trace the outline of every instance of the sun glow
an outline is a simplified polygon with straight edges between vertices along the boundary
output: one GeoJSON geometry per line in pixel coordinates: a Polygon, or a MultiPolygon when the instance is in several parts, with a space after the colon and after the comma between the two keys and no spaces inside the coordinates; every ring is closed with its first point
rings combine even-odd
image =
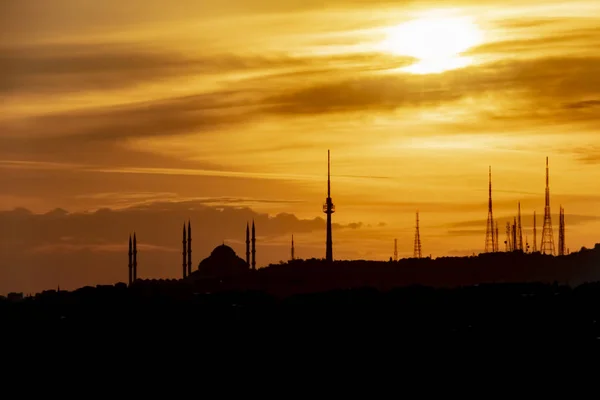
{"type": "Polygon", "coordinates": [[[391,28],[387,30],[387,37],[382,44],[382,50],[395,54],[413,57],[420,61],[401,70],[418,74],[436,73],[464,67],[472,63],[472,58],[460,55],[465,51],[483,42],[483,34],[477,25],[468,17],[429,17],[410,21],[391,28]]]}

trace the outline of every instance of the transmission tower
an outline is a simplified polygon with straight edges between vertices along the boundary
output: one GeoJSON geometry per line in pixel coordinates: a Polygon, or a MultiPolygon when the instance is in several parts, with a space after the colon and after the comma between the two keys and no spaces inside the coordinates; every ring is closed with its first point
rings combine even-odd
{"type": "Polygon", "coordinates": [[[549,180],[549,171],[548,156],[546,159],[546,178],[545,201],[545,212],[543,230],[542,237],[541,252],[544,254],[555,255],[555,249],[553,237],[553,233],[551,217],[550,199],[549,180]]]}
{"type": "Polygon", "coordinates": [[[518,215],[517,230],[518,250],[522,251],[524,250],[523,241],[522,223],[521,216],[521,205],[519,201],[518,206],[518,215]]]}
{"type": "Polygon", "coordinates": [[[559,226],[559,233],[558,254],[559,256],[563,256],[566,255],[565,247],[565,224],[564,213],[564,209],[561,205],[560,209],[559,226]]]}
{"type": "Polygon", "coordinates": [[[512,238],[511,240],[512,234],[512,230],[510,222],[507,222],[506,227],[506,231],[505,250],[507,252],[512,251],[512,238]]]}
{"type": "Polygon", "coordinates": [[[419,214],[417,210],[416,217],[416,227],[414,243],[414,258],[421,258],[422,256],[422,252],[420,236],[419,221],[419,214]]]}
{"type": "Polygon", "coordinates": [[[495,237],[494,250],[495,252],[499,252],[499,233],[498,222],[496,222],[495,225],[495,237]]]}
{"type": "Polygon", "coordinates": [[[397,239],[394,239],[394,254],[393,259],[395,262],[398,261],[398,252],[397,243],[397,239]]]}
{"type": "Polygon", "coordinates": [[[537,228],[536,217],[536,213],[534,210],[533,219],[533,251],[534,253],[537,252],[537,228]]]}
{"type": "Polygon", "coordinates": [[[491,165],[489,168],[489,185],[488,212],[486,234],[485,251],[486,253],[493,252],[496,246],[495,245],[494,228],[495,228],[493,216],[492,193],[492,186],[491,165]]]}

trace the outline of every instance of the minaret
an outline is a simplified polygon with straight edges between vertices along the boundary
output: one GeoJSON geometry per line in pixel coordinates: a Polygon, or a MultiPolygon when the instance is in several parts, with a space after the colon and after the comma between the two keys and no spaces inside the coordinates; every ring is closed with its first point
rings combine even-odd
{"type": "Polygon", "coordinates": [[[495,248],[495,241],[497,240],[494,236],[494,221],[493,216],[492,193],[492,186],[491,165],[489,168],[489,185],[488,208],[488,212],[486,233],[485,252],[493,252],[495,248]]]}
{"type": "Polygon", "coordinates": [[[331,196],[330,173],[330,152],[328,149],[328,173],[327,190],[328,196],[324,205],[323,206],[323,211],[327,216],[327,226],[326,249],[326,261],[331,263],[333,260],[333,254],[332,231],[332,226],[331,217],[335,210],[335,206],[332,201],[331,196]]]}
{"type": "Polygon", "coordinates": [[[422,253],[420,236],[419,221],[419,214],[417,210],[416,217],[416,227],[414,243],[414,258],[422,258],[422,253]]]}
{"type": "Polygon", "coordinates": [[[533,251],[534,253],[537,252],[537,228],[536,213],[534,210],[533,219],[533,251]]]}
{"type": "Polygon", "coordinates": [[[256,270],[256,259],[255,257],[256,253],[256,249],[255,245],[256,241],[255,232],[255,224],[253,219],[252,230],[252,270],[256,270]]]}
{"type": "Polygon", "coordinates": [[[512,235],[513,251],[515,251],[519,250],[517,239],[517,220],[515,216],[514,221],[514,222],[512,226],[512,235]]]}
{"type": "Polygon", "coordinates": [[[522,225],[521,214],[521,205],[519,201],[518,206],[518,217],[517,232],[518,238],[517,236],[518,242],[518,250],[522,251],[524,250],[523,241],[522,225]]]}
{"type": "Polygon", "coordinates": [[[185,279],[187,275],[186,249],[187,242],[186,235],[186,231],[185,222],[183,225],[183,236],[182,243],[183,247],[182,256],[183,279],[185,279]]]}
{"type": "Polygon", "coordinates": [[[545,212],[543,229],[542,238],[541,251],[543,254],[547,254],[554,255],[555,253],[551,216],[550,200],[549,179],[549,175],[548,156],[546,159],[546,179],[545,202],[545,212]]]}
{"type": "Polygon", "coordinates": [[[187,276],[191,275],[192,269],[192,237],[191,222],[192,221],[188,220],[188,228],[187,249],[187,276]]]}
{"type": "Polygon", "coordinates": [[[133,272],[132,267],[133,269],[132,258],[132,238],[130,233],[129,239],[129,243],[128,260],[128,267],[129,275],[128,279],[129,285],[131,285],[133,277],[133,272]]]}
{"type": "Polygon", "coordinates": [[[249,225],[247,221],[246,234],[246,262],[249,269],[250,267],[250,236],[249,225]]]}
{"type": "Polygon", "coordinates": [[[292,233],[291,248],[291,261],[293,261],[295,260],[295,256],[294,239],[293,235],[292,233]]]}
{"type": "Polygon", "coordinates": [[[136,235],[134,231],[133,240],[133,281],[134,283],[137,279],[137,246],[136,235]]]}

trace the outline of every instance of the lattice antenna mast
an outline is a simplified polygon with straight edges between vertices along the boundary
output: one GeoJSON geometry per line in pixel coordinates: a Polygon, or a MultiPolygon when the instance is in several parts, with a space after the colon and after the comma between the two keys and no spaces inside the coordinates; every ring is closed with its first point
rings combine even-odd
{"type": "Polygon", "coordinates": [[[555,250],[551,217],[550,199],[549,178],[549,171],[548,156],[546,159],[546,179],[545,202],[545,212],[543,229],[542,236],[541,252],[545,254],[555,255],[555,250]]]}
{"type": "Polygon", "coordinates": [[[326,249],[326,260],[329,262],[333,262],[333,254],[332,231],[332,224],[331,219],[332,215],[335,211],[335,206],[331,198],[330,160],[330,152],[328,149],[328,175],[327,190],[328,196],[324,205],[323,206],[323,211],[327,216],[327,226],[326,249]]]}
{"type": "Polygon", "coordinates": [[[565,226],[564,213],[564,209],[561,205],[560,207],[559,228],[559,234],[558,255],[562,256],[566,255],[565,247],[565,226]]]}
{"type": "Polygon", "coordinates": [[[397,239],[394,239],[394,254],[393,259],[395,262],[398,261],[398,252],[397,243],[397,239]]]}
{"type": "Polygon", "coordinates": [[[499,252],[499,233],[498,222],[496,222],[495,225],[495,247],[494,251],[497,252],[499,252]]]}
{"type": "Polygon", "coordinates": [[[507,252],[512,251],[512,244],[511,242],[512,230],[510,222],[507,222],[506,227],[506,231],[505,250],[507,252]]]}
{"type": "Polygon", "coordinates": [[[291,247],[291,260],[294,261],[295,259],[295,254],[294,241],[294,237],[292,234],[291,247]]]}
{"type": "Polygon", "coordinates": [[[522,228],[521,209],[521,205],[519,201],[518,206],[518,213],[517,230],[518,250],[522,251],[524,250],[523,235],[522,228]]]}
{"type": "Polygon", "coordinates": [[[536,213],[534,210],[533,219],[533,251],[534,253],[537,252],[537,228],[536,213]]]}
{"type": "Polygon", "coordinates": [[[422,251],[420,235],[419,220],[419,213],[417,210],[416,217],[416,227],[414,245],[414,258],[422,258],[422,251]]]}
{"type": "Polygon", "coordinates": [[[492,193],[492,186],[491,165],[489,168],[489,187],[488,208],[488,212],[486,234],[485,251],[486,253],[494,251],[496,247],[495,243],[497,239],[494,234],[494,221],[493,216],[492,193]]]}

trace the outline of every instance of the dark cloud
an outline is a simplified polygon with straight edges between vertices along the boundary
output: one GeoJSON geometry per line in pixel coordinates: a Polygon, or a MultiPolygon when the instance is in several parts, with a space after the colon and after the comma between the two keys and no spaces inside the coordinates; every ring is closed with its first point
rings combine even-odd
{"type": "Polygon", "coordinates": [[[402,74],[363,76],[353,79],[317,84],[277,95],[267,100],[267,106],[270,112],[285,114],[313,114],[393,110],[405,107],[429,107],[467,98],[476,98],[484,102],[504,96],[528,103],[526,107],[503,107],[501,113],[496,111],[480,112],[478,117],[491,123],[504,124],[511,121],[534,121],[541,124],[562,121],[574,122],[597,121],[599,117],[598,113],[588,112],[584,109],[564,108],[561,103],[597,95],[600,90],[600,58],[584,57],[556,57],[519,60],[504,61],[450,71],[440,74],[418,76],[402,74]]]}
{"type": "Polygon", "coordinates": [[[256,54],[247,54],[243,56],[232,54],[212,54],[208,56],[195,56],[142,43],[73,43],[64,45],[50,44],[18,47],[10,46],[0,47],[0,72],[3,76],[0,86],[0,92],[33,93],[80,92],[78,91],[121,89],[125,87],[172,78],[218,74],[236,71],[263,70],[299,68],[309,68],[314,60],[307,58],[291,57],[284,54],[268,56],[256,54]]]}
{"type": "Polygon", "coordinates": [[[600,146],[596,145],[591,145],[584,147],[578,147],[573,149],[572,152],[575,156],[577,160],[583,163],[588,164],[596,164],[600,163],[600,146]]]}
{"type": "Polygon", "coordinates": [[[564,108],[571,109],[583,109],[587,108],[600,107],[600,100],[588,100],[584,101],[580,101],[569,103],[564,104],[564,108]]]}
{"type": "MultiPolygon", "coordinates": [[[[296,234],[298,247],[302,247],[302,235],[324,232],[326,223],[322,218],[300,219],[293,214],[283,213],[273,216],[256,212],[247,207],[221,206],[207,206],[204,201],[188,201],[184,202],[156,202],[118,210],[102,209],[94,212],[70,213],[60,208],[44,214],[35,214],[25,209],[0,212],[0,248],[2,256],[0,260],[0,292],[11,290],[38,290],[56,285],[58,276],[62,276],[62,285],[72,287],[126,279],[126,259],[128,237],[131,232],[136,231],[140,253],[140,268],[143,276],[179,277],[179,256],[183,222],[192,221],[193,252],[195,264],[208,255],[213,248],[224,241],[241,255],[245,250],[245,223],[255,221],[257,236],[257,258],[260,266],[287,258],[289,247],[277,240],[283,236],[296,234]]],[[[334,224],[334,229],[359,229],[363,223],[352,223],[347,225],[334,224]]]]}

